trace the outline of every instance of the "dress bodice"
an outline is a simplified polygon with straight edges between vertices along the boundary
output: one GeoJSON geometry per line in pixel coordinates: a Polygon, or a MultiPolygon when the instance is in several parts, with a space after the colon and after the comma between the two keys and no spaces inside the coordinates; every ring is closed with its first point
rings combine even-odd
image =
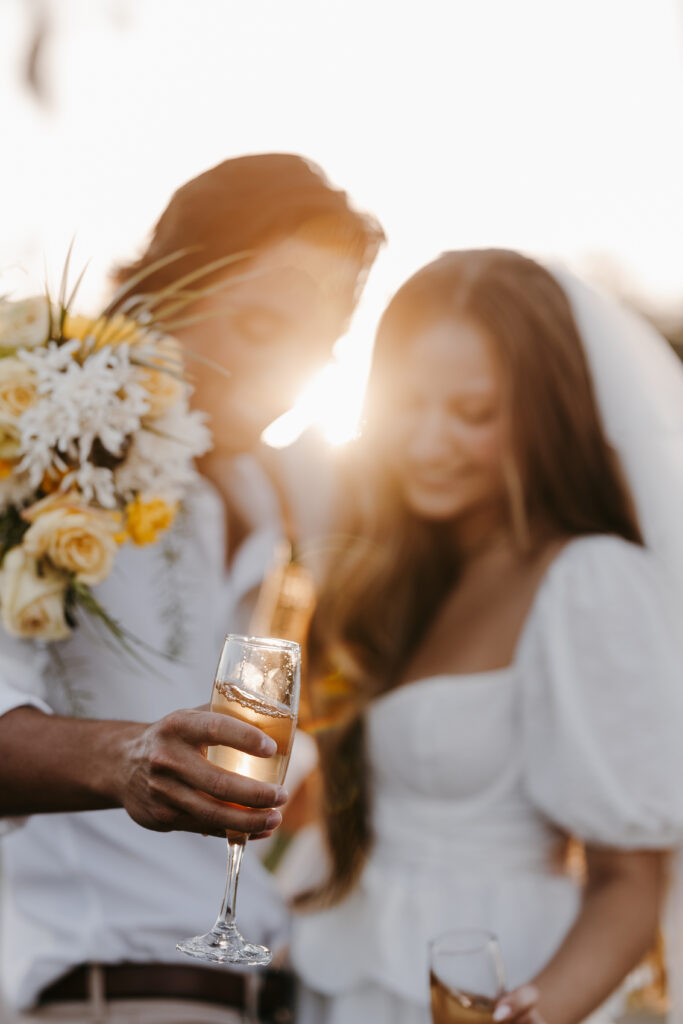
{"type": "Polygon", "coordinates": [[[512,731],[516,715],[516,691],[514,669],[459,676],[439,675],[404,685],[382,696],[372,704],[367,715],[368,745],[374,783],[379,792],[426,800],[468,805],[483,799],[508,776],[516,759],[512,731]]]}
{"type": "Polygon", "coordinates": [[[466,675],[432,677],[398,688],[374,702],[367,715],[366,727],[373,829],[373,858],[379,862],[412,864],[415,868],[459,865],[459,873],[513,870],[557,873],[560,833],[535,807],[524,787],[518,672],[514,666],[504,670],[466,675]],[[414,843],[406,842],[406,822],[410,822],[410,833],[420,839],[414,843]]]}

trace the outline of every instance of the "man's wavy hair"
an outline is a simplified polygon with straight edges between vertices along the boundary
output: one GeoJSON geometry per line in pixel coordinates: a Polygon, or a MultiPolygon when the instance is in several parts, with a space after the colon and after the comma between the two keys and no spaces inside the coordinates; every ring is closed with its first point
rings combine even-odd
{"type": "Polygon", "coordinates": [[[157,293],[186,276],[241,252],[247,255],[233,266],[217,266],[197,278],[197,288],[209,286],[236,269],[239,273],[251,257],[270,244],[295,235],[353,258],[358,268],[357,276],[346,284],[346,294],[336,296],[346,320],[350,318],[367,275],[385,235],[374,217],[356,210],[344,191],[334,188],[317,165],[295,154],[265,153],[226,160],[187,182],[175,192],[154,228],[148,246],[138,259],[115,269],[113,277],[119,287],[144,274],[139,288],[146,293],[157,293]]]}

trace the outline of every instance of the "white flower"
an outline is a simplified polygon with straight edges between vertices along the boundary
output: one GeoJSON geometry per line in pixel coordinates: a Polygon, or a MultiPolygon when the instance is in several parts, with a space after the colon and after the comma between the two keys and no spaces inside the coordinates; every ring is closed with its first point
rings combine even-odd
{"type": "Polygon", "coordinates": [[[3,624],[8,633],[21,637],[49,640],[63,639],[71,633],[65,618],[65,578],[60,574],[50,570],[39,571],[37,563],[21,545],[11,549],[4,558],[0,582],[0,612],[3,624]]]}
{"type": "Polygon", "coordinates": [[[76,485],[85,502],[95,501],[104,508],[115,508],[117,503],[114,476],[110,469],[103,467],[97,467],[89,462],[83,462],[78,469],[66,474],[60,485],[60,491],[67,492],[76,485]]]}
{"type": "Polygon", "coordinates": [[[212,448],[213,442],[211,431],[208,426],[209,418],[205,412],[197,410],[189,410],[186,400],[178,405],[164,416],[155,420],[153,426],[148,433],[153,429],[155,436],[166,439],[177,446],[176,457],[181,458],[184,451],[184,459],[193,459],[206,453],[212,448]]]}
{"type": "Polygon", "coordinates": [[[50,312],[48,299],[44,296],[37,296],[18,301],[0,300],[0,347],[9,348],[31,348],[44,345],[48,338],[50,326],[50,312]]]}
{"type": "Polygon", "coordinates": [[[143,497],[158,496],[171,503],[180,499],[185,489],[193,480],[196,473],[193,460],[210,449],[212,441],[205,414],[197,411],[189,411],[184,403],[166,415],[158,418],[136,435],[124,461],[114,472],[117,491],[129,500],[138,493],[143,497]]]}
{"type": "Polygon", "coordinates": [[[21,357],[35,373],[40,400],[23,414],[20,421],[22,451],[24,456],[19,468],[28,471],[34,486],[38,486],[46,470],[57,462],[55,453],[67,456],[71,461],[83,464],[87,461],[96,437],[113,456],[121,455],[126,439],[137,432],[148,407],[145,391],[135,380],[135,368],[130,363],[128,346],[124,344],[113,350],[106,346],[90,356],[81,364],[73,357],[81,345],[75,339],[59,347],[52,343],[45,348],[28,353],[22,352],[21,357]]]}

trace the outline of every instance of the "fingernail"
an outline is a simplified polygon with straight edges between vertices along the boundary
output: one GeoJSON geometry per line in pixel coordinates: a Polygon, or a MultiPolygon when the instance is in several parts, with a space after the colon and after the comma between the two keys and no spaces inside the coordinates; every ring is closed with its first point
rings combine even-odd
{"type": "Polygon", "coordinates": [[[281,806],[286,803],[289,797],[288,791],[283,787],[281,787],[278,792],[276,798],[273,803],[273,806],[281,806]]]}
{"type": "Polygon", "coordinates": [[[280,813],[276,810],[271,810],[268,814],[266,818],[266,830],[271,830],[276,828],[282,821],[282,817],[280,813]]]}
{"type": "Polygon", "coordinates": [[[277,745],[275,741],[270,737],[264,735],[261,746],[264,753],[268,756],[274,755],[277,751],[277,745]]]}
{"type": "Polygon", "coordinates": [[[499,1022],[508,1019],[512,1014],[510,1006],[506,1004],[500,1004],[494,1011],[492,1017],[494,1021],[499,1022]]]}

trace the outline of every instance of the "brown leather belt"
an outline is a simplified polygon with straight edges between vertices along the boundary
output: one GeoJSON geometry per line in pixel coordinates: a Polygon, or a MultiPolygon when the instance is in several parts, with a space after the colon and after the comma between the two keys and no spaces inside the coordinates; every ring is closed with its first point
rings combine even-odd
{"type": "MultiPolygon", "coordinates": [[[[158,998],[195,1000],[235,1008],[266,1024],[287,1024],[293,1020],[295,996],[295,983],[292,971],[280,969],[269,969],[246,973],[189,965],[123,963],[116,965],[100,965],[105,1000],[158,998]]],[[[91,970],[90,965],[80,965],[40,992],[38,1003],[39,1007],[57,1002],[84,1001],[90,998],[91,970]]]]}

